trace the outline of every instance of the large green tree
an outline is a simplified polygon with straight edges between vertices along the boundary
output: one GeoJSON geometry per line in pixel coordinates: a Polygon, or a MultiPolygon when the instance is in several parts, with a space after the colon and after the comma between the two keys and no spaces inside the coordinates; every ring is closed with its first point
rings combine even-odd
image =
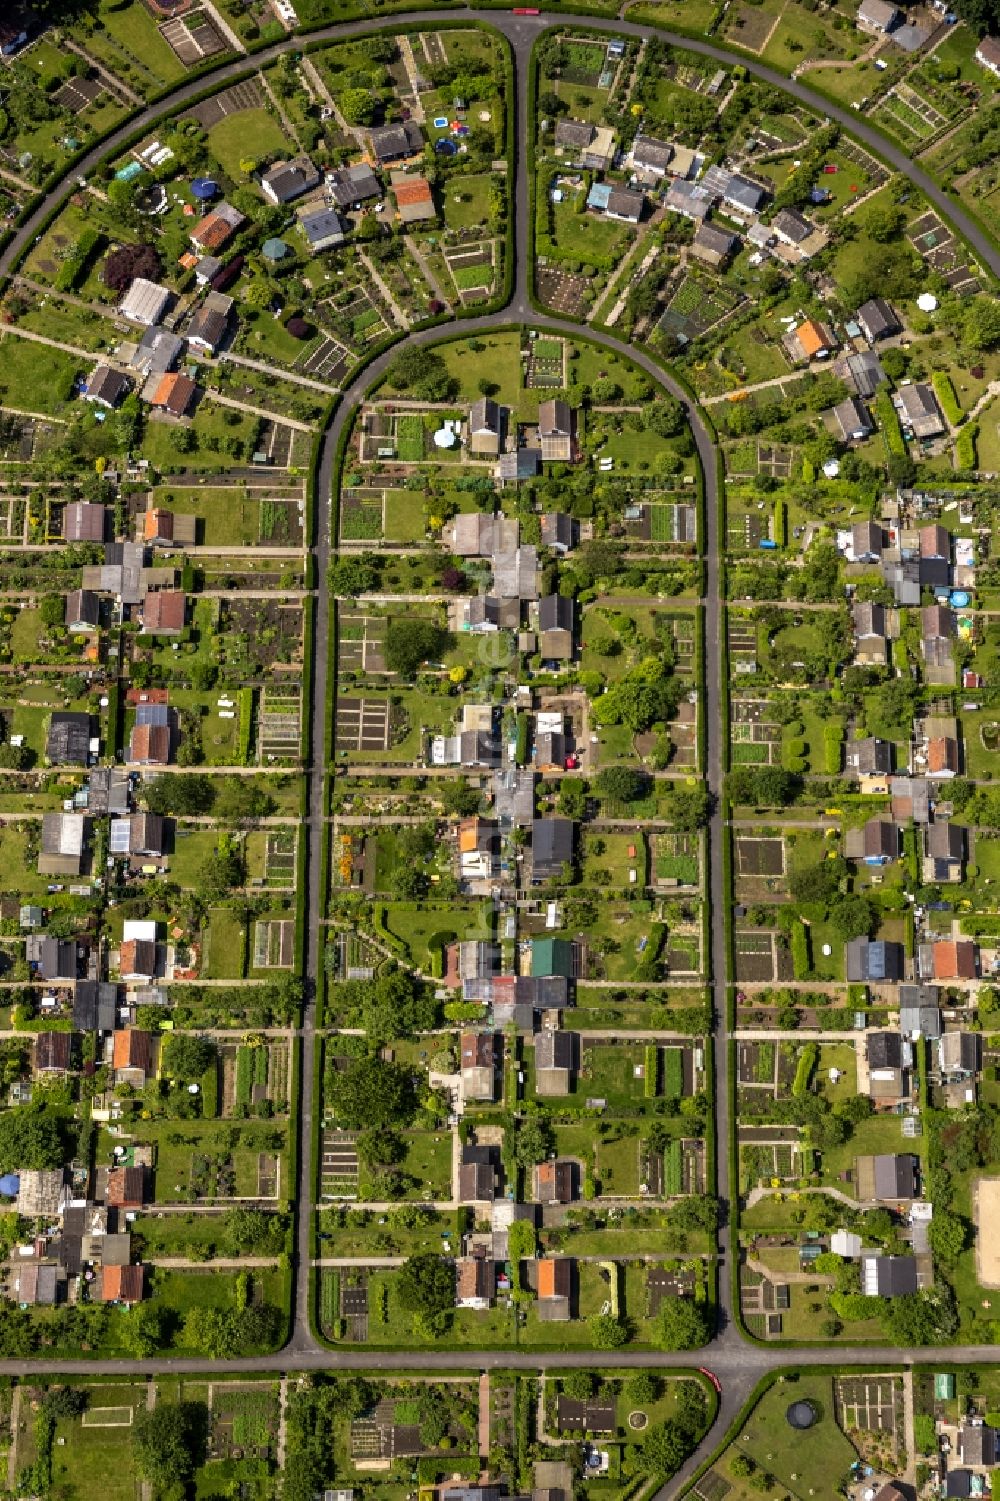
{"type": "Polygon", "coordinates": [[[346,1070],[333,1072],[330,1077],[329,1091],[332,1108],[339,1123],[349,1129],[362,1129],[406,1125],[413,1117],[416,1107],[416,1096],[410,1071],[401,1065],[370,1056],[353,1061],[346,1070]]]}
{"type": "Polygon", "coordinates": [[[675,1297],[664,1300],[654,1326],[654,1340],[658,1347],[667,1351],[677,1351],[694,1349],[706,1343],[711,1333],[709,1319],[703,1306],[686,1297],[675,1297]]]}
{"type": "Polygon", "coordinates": [[[211,1039],[187,1033],[175,1033],[168,1038],[163,1050],[162,1070],[167,1076],[186,1081],[197,1080],[205,1073],[217,1057],[217,1047],[211,1039]]]}
{"type": "Polygon", "coordinates": [[[137,1469],[142,1477],[150,1482],[158,1493],[178,1494],[204,1461],[208,1424],[208,1413],[205,1404],[198,1402],[170,1402],[161,1400],[154,1408],[140,1407],[135,1411],[131,1432],[132,1446],[137,1469]]]}
{"type": "Polygon", "coordinates": [[[415,619],[392,619],[387,627],[383,648],[385,664],[388,670],[406,679],[412,679],[424,662],[438,663],[450,647],[451,637],[447,629],[430,620],[415,619]]]}

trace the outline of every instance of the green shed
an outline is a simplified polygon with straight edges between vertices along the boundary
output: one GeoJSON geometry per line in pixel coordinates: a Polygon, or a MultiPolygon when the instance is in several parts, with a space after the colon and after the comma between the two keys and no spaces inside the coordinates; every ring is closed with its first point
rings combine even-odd
{"type": "Polygon", "coordinates": [[[574,960],[573,945],[570,940],[555,938],[534,939],[531,946],[531,973],[533,977],[541,977],[556,976],[572,978],[574,974],[574,960]]]}

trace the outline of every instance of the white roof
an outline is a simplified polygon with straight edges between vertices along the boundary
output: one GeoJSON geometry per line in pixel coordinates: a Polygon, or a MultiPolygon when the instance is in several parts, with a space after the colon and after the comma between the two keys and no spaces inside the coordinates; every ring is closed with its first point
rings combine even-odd
{"type": "Polygon", "coordinates": [[[157,935],[157,925],[155,921],[147,920],[126,920],[123,929],[123,941],[155,942],[157,935]]]}
{"type": "Polygon", "coordinates": [[[119,306],[122,315],[134,321],[148,326],[158,323],[170,299],[170,292],[165,288],[140,276],[134,280],[119,306]]]}

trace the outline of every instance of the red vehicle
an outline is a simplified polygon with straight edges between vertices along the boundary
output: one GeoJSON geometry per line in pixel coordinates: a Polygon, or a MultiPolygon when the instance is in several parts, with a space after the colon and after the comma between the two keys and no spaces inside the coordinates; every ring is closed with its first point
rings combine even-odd
{"type": "Polygon", "coordinates": [[[516,15],[522,15],[535,16],[540,14],[540,10],[538,8],[516,7],[512,9],[512,13],[516,15]]]}

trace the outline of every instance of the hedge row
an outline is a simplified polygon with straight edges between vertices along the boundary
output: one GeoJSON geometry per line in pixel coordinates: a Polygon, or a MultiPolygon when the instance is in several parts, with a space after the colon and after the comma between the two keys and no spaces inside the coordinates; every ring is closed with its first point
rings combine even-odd
{"type": "Polygon", "coordinates": [[[890,454],[899,457],[906,457],[907,450],[898,415],[887,390],[882,386],[876,394],[876,409],[883,435],[890,454]]]}
{"type": "Polygon", "coordinates": [[[791,931],[791,951],[794,978],[798,981],[807,979],[811,971],[811,963],[809,937],[807,928],[801,920],[796,920],[791,931]]]}
{"type": "Polygon", "coordinates": [[[54,282],[55,290],[61,292],[73,291],[85,273],[88,266],[104,242],[105,236],[98,230],[90,226],[84,228],[70,256],[62,263],[54,282]]]}
{"type": "Polygon", "coordinates": [[[932,373],[931,379],[934,392],[946,418],[953,427],[959,425],[963,419],[963,414],[950,376],[945,372],[936,371],[932,373]]]}

